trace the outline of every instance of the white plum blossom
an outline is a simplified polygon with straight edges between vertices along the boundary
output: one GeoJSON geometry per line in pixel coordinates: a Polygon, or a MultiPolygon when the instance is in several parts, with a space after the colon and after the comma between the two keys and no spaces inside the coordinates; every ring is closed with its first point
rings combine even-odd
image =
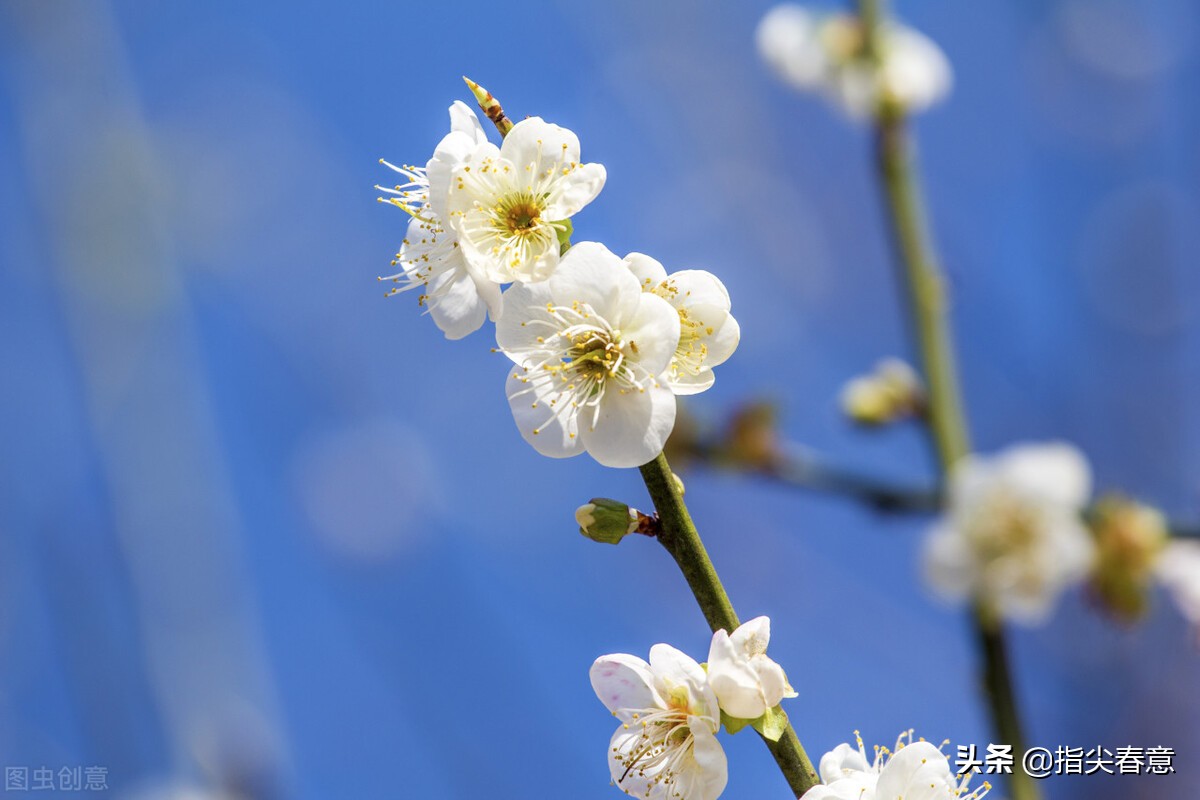
{"type": "Polygon", "coordinates": [[[654,293],[669,302],[678,312],[681,328],[680,340],[666,377],[666,383],[676,395],[692,395],[708,389],[715,380],[713,368],[729,358],[739,344],[740,328],[730,312],[731,304],[728,292],[720,280],[710,273],[702,270],[682,270],[668,275],[662,264],[649,256],[639,253],[630,253],[623,261],[639,280],[644,291],[654,293]]]}
{"type": "Polygon", "coordinates": [[[538,452],[551,457],[570,457],[586,451],[606,467],[632,467],[647,463],[660,453],[675,422],[676,401],[664,378],[680,340],[680,316],[669,303],[653,293],[642,292],[638,281],[617,256],[599,243],[582,242],[572,246],[551,278],[541,283],[516,283],[504,293],[504,310],[497,322],[497,345],[516,365],[508,376],[507,393],[514,418],[522,435],[538,452]]]}
{"type": "Polygon", "coordinates": [[[971,773],[960,779],[953,774],[947,757],[939,748],[924,740],[913,741],[910,730],[898,738],[894,751],[876,746],[874,758],[869,761],[862,740],[856,732],[857,748],[845,742],[824,755],[819,762],[819,771],[822,782],[805,793],[800,800],[981,800],[992,787],[986,782],[974,791],[968,791],[971,773]]]}
{"type": "Polygon", "coordinates": [[[488,140],[475,114],[466,104],[456,101],[450,106],[451,132],[442,139],[425,167],[399,166],[380,161],[403,176],[407,182],[391,187],[375,186],[390,196],[380,199],[406,211],[411,217],[403,243],[392,263],[400,272],[380,279],[397,283],[389,295],[417,288],[422,290],[420,301],[448,339],[459,339],[480,328],[488,312],[494,317],[498,315],[501,295],[500,285],[473,269],[464,258],[455,233],[447,228],[447,198],[452,170],[488,140]]]}
{"type": "Polygon", "coordinates": [[[507,133],[501,147],[481,141],[466,159],[454,166],[449,187],[449,224],[454,228],[468,263],[487,278],[498,283],[543,281],[549,277],[560,261],[560,234],[570,231],[568,219],[593,200],[605,184],[606,172],[602,164],[580,164],[580,145],[575,133],[534,116],[518,123],[507,133]]]}
{"type": "Polygon", "coordinates": [[[845,13],[820,13],[792,4],[783,4],[771,9],[760,22],[756,37],[760,55],[784,82],[796,89],[823,93],[856,118],[876,114],[882,104],[898,106],[909,112],[922,111],[948,95],[952,82],[952,72],[945,54],[927,37],[912,28],[893,22],[885,23],[879,32],[879,51],[874,58],[867,57],[862,27],[856,15],[845,13]]]}
{"type": "Polygon", "coordinates": [[[722,629],[715,632],[711,642],[707,665],[708,679],[721,707],[729,716],[744,719],[756,719],[780,703],[783,698],[797,696],[781,667],[765,654],[770,638],[770,622],[768,617],[760,616],[741,625],[731,634],[722,629]]]}
{"type": "Polygon", "coordinates": [[[1154,570],[1159,581],[1170,593],[1183,616],[1200,631],[1200,541],[1173,540],[1164,547],[1158,557],[1154,570]]]}
{"type": "Polygon", "coordinates": [[[702,668],[687,655],[664,643],[651,647],[649,663],[632,655],[616,654],[599,657],[590,670],[591,684],[597,696],[621,723],[611,739],[608,755],[611,776],[616,785],[629,795],[648,800],[714,800],[723,792],[727,781],[727,760],[715,735],[721,722],[717,700],[702,668]]]}
{"type": "Polygon", "coordinates": [[[1082,453],[1067,443],[1016,445],[992,457],[969,455],[954,466],[948,478],[947,512],[927,536],[924,558],[926,573],[934,588],[951,599],[976,598],[1003,616],[1021,622],[1038,622],[1046,617],[1060,592],[1086,575],[1093,560],[1094,543],[1080,516],[1091,492],[1090,469],[1082,453]]]}

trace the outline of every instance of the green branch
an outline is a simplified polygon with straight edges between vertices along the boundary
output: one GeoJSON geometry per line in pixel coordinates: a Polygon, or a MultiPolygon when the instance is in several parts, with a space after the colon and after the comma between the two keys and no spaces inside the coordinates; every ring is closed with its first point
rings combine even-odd
{"type": "MultiPolygon", "coordinates": [[[[877,158],[896,250],[903,268],[913,326],[928,389],[927,419],[941,469],[947,474],[956,462],[971,451],[957,377],[953,345],[946,314],[944,281],[926,226],[923,198],[916,174],[914,144],[909,140],[905,110],[890,103],[881,103],[876,116],[877,158]]],[[[983,663],[983,686],[996,733],[1002,742],[1012,745],[1015,753],[1024,754],[1024,737],[1006,651],[1004,630],[998,618],[984,604],[976,603],[973,616],[983,663]]],[[[881,53],[882,0],[858,0],[863,29],[865,57],[879,64],[881,53]]],[[[1014,800],[1039,800],[1041,790],[1020,766],[1011,775],[1009,789],[1014,800]]]]}
{"type": "MultiPolygon", "coordinates": [[[[721,629],[731,632],[738,627],[739,621],[687,509],[679,486],[664,455],[660,454],[657,458],[641,467],[641,473],[658,514],[661,526],[658,539],[678,564],[710,627],[714,632],[721,629]]],[[[762,737],[797,799],[820,782],[817,774],[790,722],[777,742],[762,737]]]]}

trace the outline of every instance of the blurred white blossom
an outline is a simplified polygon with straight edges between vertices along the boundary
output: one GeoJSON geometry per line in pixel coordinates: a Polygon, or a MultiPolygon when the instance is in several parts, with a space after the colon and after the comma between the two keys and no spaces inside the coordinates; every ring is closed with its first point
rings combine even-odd
{"type": "Polygon", "coordinates": [[[580,164],[580,142],[572,131],[532,117],[515,124],[499,148],[485,141],[453,168],[449,189],[449,222],[458,235],[465,258],[474,269],[496,283],[547,280],[560,260],[560,236],[570,232],[570,218],[595,198],[606,181],[606,169],[600,164],[580,164]]]}
{"type": "Polygon", "coordinates": [[[451,132],[440,141],[426,167],[396,166],[385,161],[380,162],[403,176],[407,182],[391,187],[375,186],[389,196],[381,199],[405,210],[411,217],[403,243],[392,263],[401,272],[382,278],[397,283],[391,294],[417,288],[422,289],[421,302],[448,339],[459,339],[481,327],[489,309],[494,317],[499,313],[500,285],[475,269],[465,260],[455,232],[447,229],[447,195],[453,170],[488,140],[474,112],[459,100],[450,106],[451,132]]]}
{"type": "Polygon", "coordinates": [[[713,368],[731,357],[740,340],[740,328],[730,312],[731,304],[727,289],[717,277],[703,270],[681,270],[668,276],[661,262],[641,253],[630,253],[623,261],[641,282],[643,290],[661,296],[677,310],[681,327],[680,340],[666,377],[666,383],[676,395],[689,395],[701,392],[711,387],[715,379],[713,368]]]}
{"type": "Polygon", "coordinates": [[[928,536],[925,549],[925,571],[934,589],[955,600],[973,596],[1006,618],[1033,623],[1047,616],[1062,589],[1084,577],[1092,563],[1094,544],[1080,516],[1091,490],[1090,470],[1084,456],[1073,446],[1063,443],[1016,445],[994,456],[968,456],[955,465],[948,477],[947,511],[928,536]]]}
{"type": "Polygon", "coordinates": [[[1200,630],[1200,542],[1189,540],[1173,540],[1164,547],[1160,554],[1155,567],[1155,572],[1159,580],[1169,591],[1180,611],[1189,622],[1200,630]]]}
{"type": "Polygon", "coordinates": [[[992,788],[986,782],[977,789],[969,792],[970,773],[961,780],[954,775],[947,757],[939,748],[924,740],[912,741],[912,731],[898,738],[894,751],[876,745],[873,759],[868,759],[862,739],[856,734],[857,748],[845,742],[824,755],[818,764],[821,783],[804,794],[801,800],[980,800],[992,788]]]}
{"type": "Polygon", "coordinates": [[[934,42],[920,32],[895,22],[885,22],[878,33],[878,52],[870,56],[866,51],[862,27],[857,16],[851,14],[818,12],[795,4],[782,4],[771,9],[760,22],[756,35],[759,53],[782,81],[799,90],[822,93],[855,117],[870,117],[885,105],[897,107],[909,112],[919,112],[942,100],[949,93],[952,83],[952,72],[947,58],[934,42]]]}
{"type": "Polygon", "coordinates": [[[741,625],[731,634],[722,628],[713,634],[708,657],[708,679],[722,709],[730,716],[743,719],[756,719],[780,703],[783,698],[797,696],[780,665],[765,655],[770,638],[770,622],[768,617],[760,616],[741,625]]]}
{"type": "Polygon", "coordinates": [[[515,284],[504,293],[504,310],[497,322],[497,344],[516,364],[508,377],[507,392],[513,416],[523,437],[539,452],[550,457],[568,457],[587,451],[603,466],[634,467],[648,462],[660,453],[674,425],[677,404],[664,376],[676,351],[680,336],[680,318],[675,308],[656,294],[642,291],[638,280],[619,258],[599,243],[583,242],[572,246],[548,282],[515,284]]]}
{"type": "Polygon", "coordinates": [[[727,763],[725,754],[715,735],[721,722],[717,699],[706,678],[705,670],[687,655],[664,643],[651,647],[649,663],[632,655],[616,654],[599,657],[590,670],[591,684],[597,696],[621,723],[611,739],[608,758],[612,780],[627,794],[648,800],[713,800],[721,794],[727,783],[727,763]]]}

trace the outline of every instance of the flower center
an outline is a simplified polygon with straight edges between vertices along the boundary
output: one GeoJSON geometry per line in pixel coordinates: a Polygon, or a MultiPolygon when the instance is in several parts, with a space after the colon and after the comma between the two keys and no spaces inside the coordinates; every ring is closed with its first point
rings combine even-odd
{"type": "Polygon", "coordinates": [[[673,788],[684,761],[695,742],[687,721],[687,709],[668,708],[651,710],[649,714],[633,713],[633,720],[627,727],[637,726],[640,730],[639,735],[621,748],[614,748],[615,759],[625,768],[625,772],[617,782],[618,786],[632,774],[648,783],[648,793],[657,785],[668,787],[669,796],[680,797],[680,793],[673,788]]]}
{"type": "Polygon", "coordinates": [[[971,528],[970,533],[981,553],[987,559],[1023,554],[1035,547],[1041,538],[1043,523],[1038,510],[1006,490],[997,490],[986,502],[971,528]]]}
{"type": "Polygon", "coordinates": [[[594,330],[574,335],[566,355],[570,370],[581,377],[598,381],[616,373],[624,359],[619,336],[616,332],[594,330]]]}
{"type": "Polygon", "coordinates": [[[500,230],[519,237],[527,236],[541,225],[542,205],[530,190],[521,190],[501,197],[494,210],[495,225],[500,230]]]}

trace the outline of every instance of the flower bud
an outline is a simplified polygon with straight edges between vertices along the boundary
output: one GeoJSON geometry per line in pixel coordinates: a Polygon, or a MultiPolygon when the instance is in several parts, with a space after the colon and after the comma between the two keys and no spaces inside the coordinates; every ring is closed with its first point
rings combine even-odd
{"type": "Polygon", "coordinates": [[[513,128],[514,124],[505,114],[500,104],[489,91],[465,76],[462,77],[464,81],[474,96],[480,108],[495,125],[502,136],[506,136],[509,131],[513,128]]]}
{"type": "Polygon", "coordinates": [[[919,377],[910,365],[898,359],[890,358],[879,362],[872,373],[855,378],[844,387],[841,398],[842,410],[852,421],[865,425],[882,425],[915,415],[924,407],[924,390],[919,377]]]}
{"type": "Polygon", "coordinates": [[[1118,495],[1102,498],[1095,506],[1090,525],[1096,539],[1096,556],[1089,584],[1093,595],[1103,606],[1117,617],[1127,620],[1137,619],[1145,612],[1155,564],[1168,538],[1166,519],[1155,509],[1118,495]]]}
{"type": "Polygon", "coordinates": [[[574,515],[580,527],[581,534],[594,541],[616,545],[625,536],[636,531],[639,526],[639,515],[636,510],[621,502],[605,498],[594,498],[589,502],[579,507],[574,515]]]}

